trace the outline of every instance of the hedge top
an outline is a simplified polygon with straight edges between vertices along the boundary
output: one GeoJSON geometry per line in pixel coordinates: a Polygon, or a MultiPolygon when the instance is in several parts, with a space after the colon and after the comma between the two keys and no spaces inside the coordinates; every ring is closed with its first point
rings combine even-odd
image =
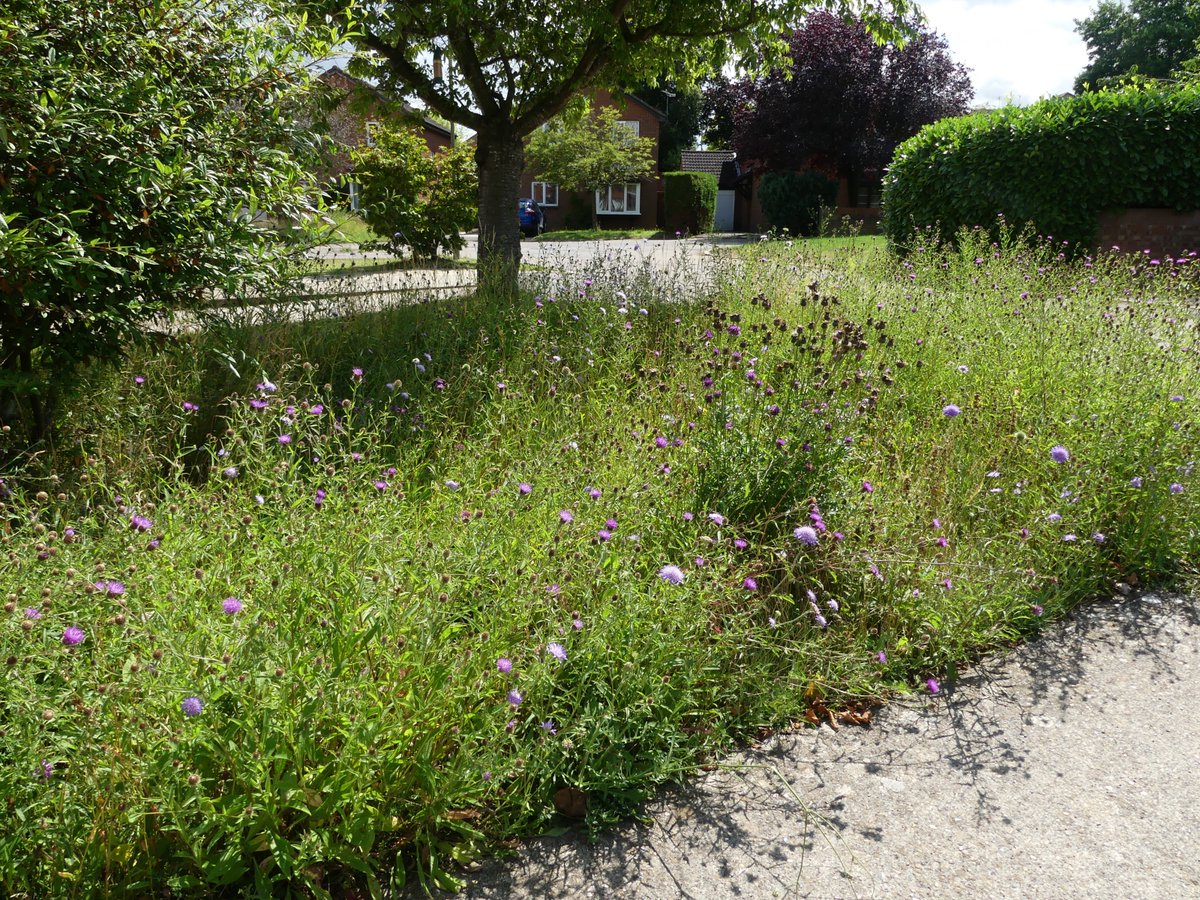
{"type": "Polygon", "coordinates": [[[1169,85],[1144,83],[1079,95],[1046,99],[1027,107],[1013,107],[935,122],[898,147],[884,180],[882,224],[891,244],[904,248],[916,228],[931,228],[939,239],[950,240],[961,227],[993,226],[1002,215],[1010,226],[1031,225],[1038,233],[1067,241],[1080,250],[1094,246],[1101,211],[1131,207],[1170,207],[1180,211],[1200,209],[1200,83],[1169,85]]]}

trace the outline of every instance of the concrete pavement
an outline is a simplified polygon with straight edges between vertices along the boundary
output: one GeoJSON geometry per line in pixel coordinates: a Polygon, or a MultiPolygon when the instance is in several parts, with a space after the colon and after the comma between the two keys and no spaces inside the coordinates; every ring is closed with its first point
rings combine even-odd
{"type": "Polygon", "coordinates": [[[1200,607],[1195,600],[1150,594],[1096,603],[1012,652],[996,655],[940,694],[899,700],[879,711],[872,726],[811,729],[778,737],[663,795],[647,812],[649,824],[628,824],[588,845],[581,834],[529,841],[512,859],[488,862],[473,872],[466,896],[477,898],[818,898],[1200,898],[1200,607]]]}

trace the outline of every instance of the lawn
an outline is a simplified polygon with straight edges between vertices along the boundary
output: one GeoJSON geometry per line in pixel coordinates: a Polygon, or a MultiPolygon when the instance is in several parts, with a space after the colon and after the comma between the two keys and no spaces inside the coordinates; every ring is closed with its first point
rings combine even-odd
{"type": "Polygon", "coordinates": [[[1196,277],[1190,261],[1064,260],[1052,249],[997,248],[975,237],[957,251],[926,247],[899,261],[872,240],[746,246],[715,296],[659,296],[604,272],[506,304],[483,296],[250,332],[223,330],[134,355],[122,369],[95,369],[78,385],[56,449],[28,459],[8,450],[2,494],[5,610],[0,783],[10,813],[0,838],[0,885],[8,896],[298,891],[329,897],[406,879],[449,888],[465,861],[582,813],[593,830],[629,814],[660,785],[771,729],[856,713],[897,692],[937,696],[973,658],[1038,633],[1044,623],[1123,584],[1188,580],[1199,552],[1196,277]]]}

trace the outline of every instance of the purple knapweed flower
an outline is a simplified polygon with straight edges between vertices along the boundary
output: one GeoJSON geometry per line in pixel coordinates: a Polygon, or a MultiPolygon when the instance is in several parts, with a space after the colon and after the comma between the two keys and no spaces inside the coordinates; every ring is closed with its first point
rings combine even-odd
{"type": "Polygon", "coordinates": [[[658,577],[674,585],[681,584],[684,580],[684,573],[679,567],[672,565],[666,565],[659,570],[658,577]]]}
{"type": "Polygon", "coordinates": [[[547,720],[539,723],[539,728],[548,732],[553,735],[556,735],[557,731],[555,723],[553,720],[547,720]]]}
{"type": "Polygon", "coordinates": [[[257,389],[262,392],[273,393],[278,390],[277,386],[269,380],[264,380],[266,381],[257,384],[257,389]]]}
{"type": "Polygon", "coordinates": [[[691,512],[685,512],[681,515],[685,522],[691,522],[694,518],[694,514],[691,512]]]}
{"type": "Polygon", "coordinates": [[[1063,536],[1062,539],[1063,542],[1074,542],[1077,540],[1077,536],[1072,533],[1068,533],[1063,536]]]}
{"type": "Polygon", "coordinates": [[[227,597],[222,603],[222,609],[227,615],[234,616],[241,612],[244,608],[243,604],[238,598],[232,597],[227,597]]]}
{"type": "Polygon", "coordinates": [[[152,520],[145,516],[136,514],[130,517],[130,525],[133,530],[141,532],[145,532],[151,530],[153,526],[152,520]]]}
{"type": "Polygon", "coordinates": [[[461,487],[461,483],[451,479],[444,482],[446,488],[452,491],[458,491],[461,487]]]}
{"type": "Polygon", "coordinates": [[[1141,488],[1144,484],[1142,477],[1138,476],[1134,476],[1130,481],[1130,485],[1135,488],[1141,488]]]}
{"type": "Polygon", "coordinates": [[[564,509],[559,511],[559,519],[562,524],[570,524],[574,519],[573,513],[568,509],[564,509]]]}
{"type": "Polygon", "coordinates": [[[567,661],[567,654],[565,648],[560,644],[556,642],[547,643],[546,651],[552,656],[561,661],[567,661]]]}
{"type": "Polygon", "coordinates": [[[887,656],[886,652],[881,650],[876,655],[876,661],[881,664],[885,664],[887,661],[887,656]]]}
{"type": "Polygon", "coordinates": [[[513,668],[513,665],[510,659],[502,657],[496,660],[496,666],[499,672],[503,674],[510,674],[513,668]]]}
{"type": "Polygon", "coordinates": [[[735,549],[742,550],[748,548],[748,543],[746,540],[739,538],[735,538],[733,542],[735,549]]]}
{"type": "Polygon", "coordinates": [[[940,685],[936,678],[931,677],[926,681],[926,686],[929,693],[935,695],[940,692],[940,685]]]}
{"type": "Polygon", "coordinates": [[[951,418],[958,417],[961,413],[960,407],[954,404],[947,404],[942,411],[944,416],[951,418]]]}
{"type": "Polygon", "coordinates": [[[518,484],[518,493],[524,496],[529,495],[532,491],[532,485],[526,482],[522,482],[518,484]]]}
{"type": "Polygon", "coordinates": [[[94,587],[101,592],[113,596],[123,595],[126,589],[123,582],[111,580],[103,580],[94,583],[94,587]]]}
{"type": "Polygon", "coordinates": [[[668,447],[669,443],[668,439],[664,436],[660,436],[656,437],[654,442],[656,446],[660,449],[664,449],[668,447]]]}
{"type": "Polygon", "coordinates": [[[1048,522],[1055,523],[1061,521],[1062,517],[1058,512],[1052,512],[1045,517],[1048,522]]]}
{"type": "Polygon", "coordinates": [[[41,611],[35,607],[29,607],[24,610],[24,615],[27,619],[36,620],[40,619],[42,615],[41,611]]]}
{"type": "Polygon", "coordinates": [[[139,375],[134,377],[134,381],[135,385],[141,386],[145,384],[146,380],[144,376],[139,375]]]}
{"type": "Polygon", "coordinates": [[[363,369],[359,367],[353,367],[351,370],[351,374],[352,380],[357,381],[361,381],[363,377],[363,369]]]}
{"type": "Polygon", "coordinates": [[[43,758],[40,763],[36,773],[37,776],[44,780],[48,781],[52,778],[54,770],[53,764],[48,761],[47,759],[43,758]]]}
{"type": "Polygon", "coordinates": [[[1107,538],[1103,533],[1099,532],[1095,532],[1092,536],[1093,541],[1098,544],[1102,544],[1106,542],[1107,538]]]}
{"type": "Polygon", "coordinates": [[[870,481],[864,480],[861,484],[861,493],[873,493],[875,489],[870,481]]]}
{"type": "Polygon", "coordinates": [[[707,515],[708,520],[719,526],[723,526],[726,523],[724,518],[721,514],[713,512],[707,515]]]}
{"type": "Polygon", "coordinates": [[[374,482],[374,487],[376,490],[381,492],[387,490],[390,486],[388,482],[383,480],[378,480],[374,482]]]}
{"type": "Polygon", "coordinates": [[[507,694],[507,702],[514,707],[518,707],[523,702],[523,698],[520,692],[516,689],[512,689],[507,694]]]}
{"type": "Polygon", "coordinates": [[[1042,606],[1038,604],[1032,604],[1031,610],[1035,616],[1039,617],[1043,615],[1044,610],[1042,606]]]}
{"type": "Polygon", "coordinates": [[[584,627],[584,623],[582,619],[577,616],[572,619],[572,628],[575,630],[582,630],[584,627]]]}
{"type": "Polygon", "coordinates": [[[253,398],[249,401],[251,408],[258,410],[266,409],[270,404],[267,400],[259,398],[253,398]]]}
{"type": "Polygon", "coordinates": [[[816,530],[810,526],[800,526],[794,530],[794,537],[806,545],[811,546],[815,546],[818,542],[818,536],[816,530]]]}
{"type": "Polygon", "coordinates": [[[198,716],[203,711],[203,703],[200,698],[194,696],[190,696],[181,701],[181,710],[185,716],[190,717],[198,716]]]}
{"type": "Polygon", "coordinates": [[[598,500],[602,495],[601,489],[590,487],[586,490],[589,496],[592,500],[598,500]]]}
{"type": "Polygon", "coordinates": [[[596,536],[599,541],[604,542],[611,540],[612,536],[612,532],[606,529],[602,529],[598,531],[596,536]]]}
{"type": "Polygon", "coordinates": [[[1070,459],[1069,451],[1062,445],[1055,445],[1050,452],[1050,456],[1052,460],[1058,463],[1064,463],[1070,459]]]}
{"type": "Polygon", "coordinates": [[[185,412],[197,412],[199,409],[198,405],[189,401],[183,401],[182,407],[185,412]]]}
{"type": "Polygon", "coordinates": [[[752,577],[746,577],[743,582],[743,587],[749,591],[756,591],[758,587],[757,581],[752,577]]]}
{"type": "Polygon", "coordinates": [[[1170,493],[1175,494],[1180,494],[1184,492],[1184,486],[1180,483],[1176,482],[1171,484],[1169,488],[1170,493]]]}
{"type": "Polygon", "coordinates": [[[284,446],[288,445],[292,442],[292,438],[290,434],[280,434],[277,438],[278,444],[284,446]]]}

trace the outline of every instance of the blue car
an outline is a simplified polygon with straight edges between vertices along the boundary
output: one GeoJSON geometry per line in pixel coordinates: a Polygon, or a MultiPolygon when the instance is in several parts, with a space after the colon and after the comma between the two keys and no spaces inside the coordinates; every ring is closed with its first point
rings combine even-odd
{"type": "Polygon", "coordinates": [[[518,202],[518,211],[519,223],[522,234],[528,237],[536,236],[543,233],[545,226],[545,216],[539,205],[531,198],[520,198],[518,202]]]}

